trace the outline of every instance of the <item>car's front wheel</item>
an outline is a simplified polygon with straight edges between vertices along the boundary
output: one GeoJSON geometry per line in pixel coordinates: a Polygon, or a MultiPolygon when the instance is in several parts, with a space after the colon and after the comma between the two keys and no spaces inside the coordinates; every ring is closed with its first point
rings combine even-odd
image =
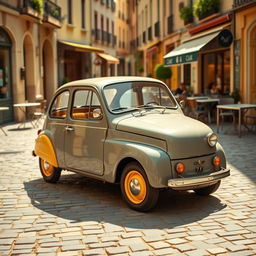
{"type": "Polygon", "coordinates": [[[143,212],[149,211],[151,209],[155,206],[158,200],[159,190],[152,187],[150,185],[145,172],[139,164],[135,162],[130,162],[124,169],[121,178],[121,189],[123,197],[129,207],[135,210],[143,212]]]}
{"type": "Polygon", "coordinates": [[[59,180],[61,173],[61,169],[56,167],[55,167],[46,161],[41,158],[39,158],[39,165],[41,173],[45,181],[51,183],[55,183],[59,180]]]}
{"type": "Polygon", "coordinates": [[[213,193],[219,188],[221,181],[218,181],[218,182],[212,185],[198,189],[195,189],[194,192],[199,195],[205,196],[209,195],[213,193]]]}

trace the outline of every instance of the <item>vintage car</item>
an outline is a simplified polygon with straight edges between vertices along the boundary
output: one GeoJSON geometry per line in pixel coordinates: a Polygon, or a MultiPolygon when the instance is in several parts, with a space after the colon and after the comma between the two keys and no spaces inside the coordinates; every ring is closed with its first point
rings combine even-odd
{"type": "Polygon", "coordinates": [[[209,127],[201,122],[186,116],[168,88],[164,83],[156,79],[140,77],[109,77],[80,80],[68,83],[57,90],[49,106],[43,129],[38,131],[33,154],[39,157],[39,164],[42,175],[46,182],[54,183],[58,181],[62,170],[67,170],[111,183],[120,183],[122,195],[128,206],[139,211],[147,211],[156,206],[160,189],[193,190],[200,195],[208,195],[216,191],[220,185],[221,179],[230,175],[230,171],[226,167],[226,162],[224,150],[218,142],[217,137],[209,127]]]}

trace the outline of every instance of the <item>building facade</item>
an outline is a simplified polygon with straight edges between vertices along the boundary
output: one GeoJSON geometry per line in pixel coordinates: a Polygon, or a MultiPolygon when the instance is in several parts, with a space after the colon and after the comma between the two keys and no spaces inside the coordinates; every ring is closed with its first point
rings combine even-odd
{"type": "Polygon", "coordinates": [[[245,103],[256,104],[256,38],[256,2],[252,0],[243,1],[235,0],[233,5],[234,17],[234,79],[234,85],[236,89],[241,95],[241,101],[245,103]]]}
{"type": "Polygon", "coordinates": [[[9,111],[3,112],[0,116],[0,123],[8,122],[14,120],[19,121],[24,117],[24,113],[19,109],[12,106],[16,103],[21,103],[26,101],[31,102],[35,101],[37,96],[44,97],[48,102],[52,94],[57,87],[56,44],[56,31],[61,25],[60,19],[61,15],[61,8],[53,2],[46,0],[43,5],[35,5],[32,1],[26,0],[1,0],[0,3],[0,106],[4,106],[9,107],[9,111]]]}
{"type": "MultiPolygon", "coordinates": [[[[233,20],[232,11],[232,1],[220,1],[218,5],[211,10],[196,16],[192,14],[192,18],[184,23],[180,16],[175,18],[175,14],[170,14],[174,17],[172,26],[173,30],[168,41],[165,59],[166,64],[177,68],[177,83],[182,82],[189,86],[192,92],[196,94],[207,94],[211,85],[214,84],[218,87],[222,94],[228,94],[234,90],[233,75],[233,40],[232,24],[233,20]],[[220,39],[227,40],[227,43],[221,41],[220,39]],[[196,48],[200,43],[201,47],[196,48]],[[192,49],[196,49],[193,53],[192,49]]],[[[181,9],[185,7],[190,8],[194,5],[194,10],[197,1],[169,1],[169,6],[173,4],[173,13],[181,14],[181,9]]]]}
{"type": "Polygon", "coordinates": [[[112,0],[91,0],[91,7],[90,11],[91,15],[91,21],[92,45],[101,49],[103,49],[104,53],[97,53],[92,56],[92,77],[101,77],[117,75],[117,69],[120,61],[116,57],[116,42],[117,44],[116,35],[116,1],[112,0]]]}
{"type": "Polygon", "coordinates": [[[137,17],[138,27],[138,61],[142,63],[143,65],[140,67],[141,64],[139,62],[139,66],[138,70],[140,74],[145,76],[154,77],[154,69],[156,64],[163,63],[162,45],[163,35],[163,25],[162,21],[163,15],[163,1],[141,0],[138,3],[138,13],[137,17]]]}
{"type": "Polygon", "coordinates": [[[96,47],[92,47],[91,44],[92,39],[91,32],[91,0],[57,0],[57,2],[62,8],[63,17],[62,22],[62,27],[58,30],[57,34],[58,64],[58,84],[59,86],[67,82],[84,78],[88,78],[93,76],[92,61],[92,56],[96,53],[101,53],[105,50],[96,47]]]}

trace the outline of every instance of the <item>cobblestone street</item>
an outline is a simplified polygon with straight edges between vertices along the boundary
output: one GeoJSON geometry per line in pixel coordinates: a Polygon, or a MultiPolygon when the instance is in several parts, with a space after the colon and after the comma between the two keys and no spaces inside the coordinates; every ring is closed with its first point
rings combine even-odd
{"type": "Polygon", "coordinates": [[[31,155],[37,130],[33,129],[17,130],[17,124],[12,124],[4,127],[9,136],[5,136],[0,130],[0,255],[129,255],[133,256],[160,255],[184,255],[190,256],[213,255],[236,255],[243,256],[256,254],[256,145],[256,134],[243,134],[242,139],[235,135],[219,133],[219,139],[227,154],[228,165],[231,170],[231,176],[224,179],[218,191],[211,196],[201,197],[192,192],[180,192],[166,191],[161,193],[159,202],[156,208],[148,213],[139,213],[128,208],[121,197],[121,192],[118,185],[103,183],[68,172],[63,172],[60,181],[56,184],[49,184],[43,181],[38,165],[38,159],[31,155]]]}

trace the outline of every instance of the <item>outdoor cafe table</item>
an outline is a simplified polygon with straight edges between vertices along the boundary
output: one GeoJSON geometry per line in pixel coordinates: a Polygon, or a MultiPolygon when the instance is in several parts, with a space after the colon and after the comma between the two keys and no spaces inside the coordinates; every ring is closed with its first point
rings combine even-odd
{"type": "Polygon", "coordinates": [[[219,132],[219,123],[220,109],[233,110],[238,111],[238,136],[241,137],[241,133],[242,115],[245,113],[250,109],[256,109],[256,104],[228,104],[226,105],[218,105],[217,108],[217,132],[219,132]]]}
{"type": "MultiPolygon", "coordinates": [[[[9,107],[0,107],[0,113],[1,111],[5,111],[9,110],[9,107]]],[[[0,127],[0,128],[5,135],[7,136],[7,134],[1,126],[0,127]]]]}
{"type": "Polygon", "coordinates": [[[208,114],[208,122],[211,123],[211,117],[210,108],[210,104],[214,103],[218,103],[220,100],[221,99],[213,98],[202,98],[200,99],[196,99],[197,103],[200,103],[205,105],[205,108],[208,114]]]}
{"type": "MultiPolygon", "coordinates": [[[[21,128],[22,124],[23,125],[25,129],[25,124],[27,120],[26,117],[26,108],[39,106],[40,104],[41,103],[33,102],[24,102],[26,103],[21,103],[15,104],[12,106],[19,108],[24,114],[24,118],[22,122],[18,127],[19,128],[21,128]]],[[[31,123],[33,127],[34,127],[34,126],[31,120],[30,121],[31,123]]]]}

